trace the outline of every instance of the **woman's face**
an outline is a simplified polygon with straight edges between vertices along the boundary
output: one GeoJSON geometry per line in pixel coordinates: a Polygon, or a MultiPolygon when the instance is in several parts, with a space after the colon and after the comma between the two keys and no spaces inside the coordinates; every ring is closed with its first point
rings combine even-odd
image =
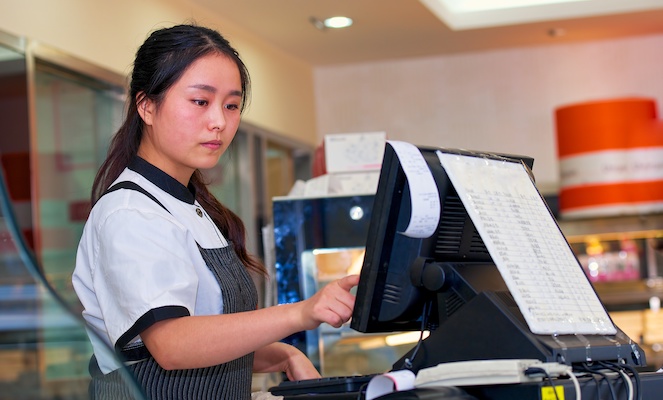
{"type": "Polygon", "coordinates": [[[195,61],[166,93],[163,101],[158,108],[152,101],[146,100],[137,106],[146,127],[137,154],[170,175],[186,186],[195,169],[207,169],[213,167],[230,144],[234,137],[240,122],[240,109],[242,97],[240,73],[236,64],[228,57],[218,54],[210,54],[195,61]]]}

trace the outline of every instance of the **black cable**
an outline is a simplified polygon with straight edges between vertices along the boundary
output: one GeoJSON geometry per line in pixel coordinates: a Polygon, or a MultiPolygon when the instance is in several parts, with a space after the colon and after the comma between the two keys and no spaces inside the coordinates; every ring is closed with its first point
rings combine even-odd
{"type": "Polygon", "coordinates": [[[601,398],[600,381],[600,380],[596,378],[596,377],[593,373],[589,372],[589,375],[594,382],[597,395],[597,397],[595,398],[599,399],[601,398]]]}
{"type": "Polygon", "coordinates": [[[357,394],[356,400],[362,400],[362,391],[366,390],[367,384],[363,384],[365,385],[362,385],[357,394]]]}
{"type": "MultiPolygon", "coordinates": [[[[617,363],[604,361],[599,363],[605,367],[617,372],[623,372],[626,370],[632,373],[635,381],[633,385],[633,390],[634,394],[632,398],[640,400],[641,399],[640,386],[640,380],[637,371],[632,367],[625,364],[621,364],[617,363]]],[[[625,381],[629,379],[628,374],[624,373],[627,376],[620,374],[627,388],[629,387],[629,382],[625,381]]]]}
{"type": "Polygon", "coordinates": [[[630,365],[626,364],[621,364],[621,367],[628,370],[632,373],[634,380],[634,385],[637,395],[633,395],[636,400],[642,400],[641,385],[640,376],[639,378],[639,373],[636,368],[630,365]]]}
{"type": "MultiPolygon", "coordinates": [[[[599,375],[605,380],[611,395],[612,400],[617,400],[617,398],[615,390],[612,383],[610,381],[609,377],[604,373],[598,369],[585,365],[585,368],[587,368],[587,371],[593,374],[595,374],[599,375]]],[[[597,382],[597,386],[598,388],[598,384],[597,382]]]]}
{"type": "Polygon", "coordinates": [[[357,396],[357,400],[364,400],[367,389],[369,383],[364,383],[360,388],[358,391],[357,396]]]}
{"type": "Polygon", "coordinates": [[[601,376],[606,383],[608,387],[610,393],[613,400],[617,400],[617,398],[615,390],[613,385],[610,379],[606,374],[598,370],[593,372],[601,376]]]}
{"type": "Polygon", "coordinates": [[[618,373],[620,378],[621,378],[624,383],[625,387],[625,390],[628,395],[630,383],[626,381],[631,378],[628,377],[628,376],[622,373],[623,371],[621,367],[620,367],[616,364],[608,362],[602,361],[600,361],[597,363],[605,368],[618,373]]]}
{"type": "Polygon", "coordinates": [[[527,375],[531,375],[539,373],[543,374],[547,379],[553,391],[556,400],[560,400],[557,393],[556,386],[553,381],[551,376],[550,375],[545,369],[536,367],[529,367],[523,372],[527,375]]]}
{"type": "Polygon", "coordinates": [[[412,361],[415,357],[419,350],[423,341],[424,332],[426,328],[432,307],[432,300],[429,300],[424,304],[422,312],[422,319],[420,335],[419,339],[410,357],[407,357],[404,361],[405,367],[408,369],[412,369],[413,366],[412,361]]]}
{"type": "Polygon", "coordinates": [[[594,386],[596,390],[596,398],[600,400],[600,390],[599,383],[598,379],[594,376],[594,374],[590,372],[587,368],[580,368],[574,367],[574,371],[582,372],[587,375],[593,380],[595,385],[594,386]]]}

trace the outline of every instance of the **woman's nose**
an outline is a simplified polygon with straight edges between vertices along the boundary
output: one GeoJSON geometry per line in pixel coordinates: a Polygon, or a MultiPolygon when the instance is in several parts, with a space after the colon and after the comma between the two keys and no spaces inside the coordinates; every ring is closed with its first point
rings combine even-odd
{"type": "Polygon", "coordinates": [[[223,111],[223,107],[214,107],[214,111],[210,111],[210,130],[222,130],[225,128],[226,122],[225,116],[223,111]]]}

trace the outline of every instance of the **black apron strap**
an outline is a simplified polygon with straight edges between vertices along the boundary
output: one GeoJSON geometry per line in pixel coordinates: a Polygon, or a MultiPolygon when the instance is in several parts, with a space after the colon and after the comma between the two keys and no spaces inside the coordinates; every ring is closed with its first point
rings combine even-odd
{"type": "Polygon", "coordinates": [[[108,193],[121,189],[128,189],[137,191],[142,193],[151,199],[167,211],[169,210],[150,193],[134,182],[128,181],[122,181],[112,186],[103,193],[102,196],[108,193]]]}

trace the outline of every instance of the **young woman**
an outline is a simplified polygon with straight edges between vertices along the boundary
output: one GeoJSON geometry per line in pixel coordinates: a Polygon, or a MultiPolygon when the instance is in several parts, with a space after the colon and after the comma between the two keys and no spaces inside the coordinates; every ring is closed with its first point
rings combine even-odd
{"type": "Polygon", "coordinates": [[[95,335],[91,336],[96,355],[91,362],[93,378],[90,389],[95,398],[117,399],[124,396],[117,363],[102,351],[102,345],[117,349],[149,399],[250,399],[252,372],[284,372],[293,380],[320,377],[310,361],[296,348],[277,341],[295,332],[312,329],[325,322],[338,327],[350,318],[355,300],[349,290],[358,283],[358,276],[349,276],[328,285],[312,297],[302,302],[257,310],[257,295],[249,272],[265,274],[263,266],[246,251],[244,226],[237,216],[215,199],[205,186],[199,169],[214,167],[235,136],[249,93],[249,77],[246,67],[230,44],[216,31],[193,25],[181,25],[154,31],[137,51],[133,68],[126,119],[112,141],[109,152],[94,181],[92,199],[94,205],[80,241],[72,283],[84,308],[83,315],[95,335]]]}

